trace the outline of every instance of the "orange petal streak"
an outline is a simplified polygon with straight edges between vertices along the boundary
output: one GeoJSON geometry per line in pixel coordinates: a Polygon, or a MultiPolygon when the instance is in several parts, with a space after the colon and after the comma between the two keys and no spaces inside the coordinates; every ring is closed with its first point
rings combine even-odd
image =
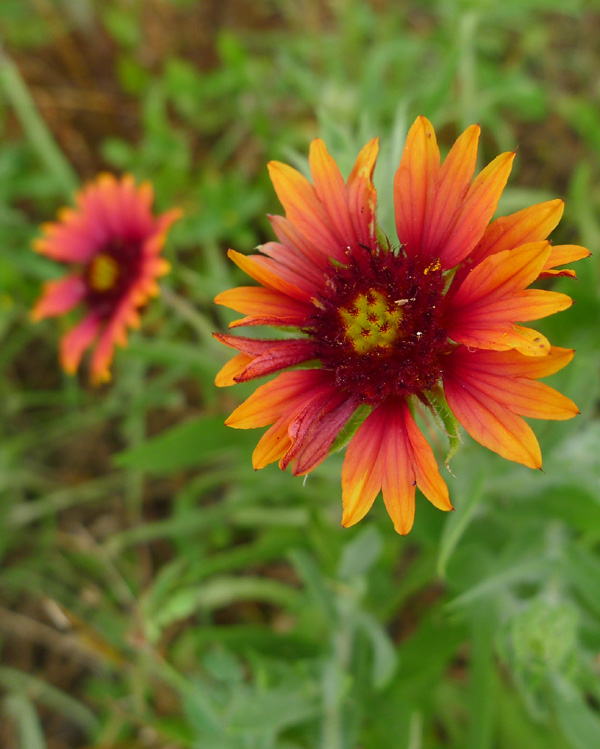
{"type": "Polygon", "coordinates": [[[271,381],[259,386],[249,398],[237,408],[233,412],[226,421],[226,425],[236,428],[245,429],[266,426],[276,421],[286,408],[286,403],[299,396],[307,397],[311,390],[330,380],[330,376],[319,370],[300,370],[298,371],[284,372],[271,381]]]}
{"type": "Polygon", "coordinates": [[[328,152],[324,143],[321,139],[316,139],[311,142],[309,157],[309,163],[314,185],[318,198],[325,207],[330,220],[338,234],[347,246],[352,246],[359,241],[354,228],[349,211],[346,187],[344,180],[335,161],[328,152]]]}
{"type": "Polygon", "coordinates": [[[347,191],[350,214],[358,241],[371,247],[375,241],[376,233],[376,216],[377,194],[372,179],[378,152],[378,139],[376,138],[365,145],[360,152],[347,182],[347,191]]]}
{"type": "Polygon", "coordinates": [[[273,160],[268,166],[273,185],[279,199],[285,210],[287,218],[303,233],[308,240],[330,256],[341,262],[345,261],[345,245],[342,239],[336,232],[331,224],[325,209],[319,200],[314,187],[307,179],[296,170],[285,164],[273,160]]]}
{"type": "Polygon", "coordinates": [[[243,353],[240,353],[235,356],[224,365],[215,377],[215,385],[218,387],[225,387],[237,384],[235,378],[253,361],[253,357],[243,353]]]}
{"type": "Polygon", "coordinates": [[[507,152],[496,157],[477,177],[470,186],[456,220],[453,231],[444,246],[440,255],[442,263],[445,268],[452,268],[469,255],[481,238],[484,231],[496,210],[499,199],[503,191],[511,171],[515,153],[507,152]]]}
{"type": "Polygon", "coordinates": [[[97,315],[90,313],[80,322],[76,326],[63,336],[60,342],[60,359],[63,369],[69,374],[74,374],[78,368],[83,354],[88,347],[92,344],[99,332],[101,325],[101,321],[97,315]]]}
{"type": "Polygon", "coordinates": [[[31,313],[32,319],[38,321],[47,317],[62,315],[71,310],[84,299],[86,292],[86,286],[80,275],[73,275],[44,283],[41,296],[37,301],[31,313]]]}
{"type": "Polygon", "coordinates": [[[431,211],[440,164],[440,155],[433,127],[425,117],[419,116],[410,129],[406,141],[400,165],[394,179],[394,203],[398,238],[407,253],[415,257],[421,250],[425,224],[431,211]]]}
{"type": "Polygon", "coordinates": [[[388,512],[398,533],[405,535],[411,530],[414,522],[416,480],[411,448],[406,430],[404,409],[407,409],[406,405],[400,406],[385,404],[388,411],[386,429],[382,447],[383,456],[382,475],[382,486],[383,498],[388,512]]]}
{"type": "Polygon", "coordinates": [[[308,301],[311,295],[297,286],[277,274],[277,263],[269,258],[256,256],[246,256],[231,249],[228,252],[228,257],[242,270],[261,284],[265,286],[281,292],[294,299],[302,301],[308,301]]]}
{"type": "Polygon", "coordinates": [[[449,152],[440,169],[431,214],[424,229],[423,249],[427,254],[438,257],[441,253],[441,249],[453,228],[456,215],[459,210],[467,192],[475,169],[480,131],[480,126],[472,125],[459,137],[449,152]]]}
{"type": "Polygon", "coordinates": [[[215,303],[226,306],[234,310],[248,315],[252,318],[273,318],[277,325],[277,319],[281,320],[280,324],[300,325],[306,321],[307,316],[311,313],[312,307],[292,298],[276,290],[259,287],[239,287],[219,293],[215,299],[215,303]]]}
{"type": "Polygon", "coordinates": [[[542,463],[541,452],[536,437],[531,429],[521,417],[516,415],[489,395],[472,386],[471,382],[462,378],[455,378],[448,372],[444,378],[444,390],[449,407],[462,425],[473,438],[491,450],[508,459],[525,465],[532,468],[541,468],[542,463]]]}
{"type": "Polygon", "coordinates": [[[360,521],[370,509],[381,488],[382,481],[383,459],[382,445],[385,436],[386,418],[384,409],[378,407],[367,418],[359,428],[348,445],[342,470],[343,512],[342,523],[343,527],[349,527],[360,521]]]}
{"type": "Polygon", "coordinates": [[[545,240],[561,219],[564,209],[564,201],[556,199],[529,207],[505,217],[498,218],[487,227],[481,240],[468,259],[474,264],[478,263],[490,255],[506,250],[510,250],[525,244],[545,240]]]}

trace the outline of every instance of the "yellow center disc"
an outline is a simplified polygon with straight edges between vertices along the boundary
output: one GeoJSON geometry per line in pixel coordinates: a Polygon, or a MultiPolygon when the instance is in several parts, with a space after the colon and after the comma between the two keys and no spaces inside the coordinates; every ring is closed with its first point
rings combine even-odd
{"type": "Polygon", "coordinates": [[[119,274],[119,266],[115,259],[108,254],[100,253],[92,260],[89,268],[88,277],[89,284],[94,291],[103,292],[111,290],[116,285],[119,274]]]}
{"type": "Polygon", "coordinates": [[[372,290],[366,294],[359,294],[350,307],[340,309],[339,312],[343,322],[345,336],[352,344],[357,353],[362,354],[369,352],[377,348],[386,349],[399,337],[399,325],[403,317],[402,306],[405,300],[391,301],[378,291],[372,290]]]}

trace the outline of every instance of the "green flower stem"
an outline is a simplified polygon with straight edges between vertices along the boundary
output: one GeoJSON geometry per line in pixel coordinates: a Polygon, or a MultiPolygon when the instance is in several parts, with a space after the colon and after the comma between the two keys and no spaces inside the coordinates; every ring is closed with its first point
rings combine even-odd
{"type": "Polygon", "coordinates": [[[70,197],[79,185],[79,180],[75,172],[65,157],[40,114],[30,93],[17,67],[0,46],[0,90],[4,95],[5,99],[15,112],[31,145],[50,173],[51,172],[66,198],[70,197]]]}

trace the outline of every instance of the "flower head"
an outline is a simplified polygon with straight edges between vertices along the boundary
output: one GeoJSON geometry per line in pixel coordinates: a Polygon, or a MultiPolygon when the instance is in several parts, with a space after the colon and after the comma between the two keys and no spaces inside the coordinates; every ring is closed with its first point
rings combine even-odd
{"type": "Polygon", "coordinates": [[[458,139],[442,164],[432,124],[420,116],[410,130],[393,186],[399,246],[389,242],[376,225],[376,193],[371,181],[378,149],[376,139],[364,146],[346,183],[321,140],[312,142],[309,160],[314,185],[292,168],[276,161],[269,165],[272,180],[287,217],[270,217],[278,241],[261,245],[259,254],[248,257],[230,250],[231,260],[262,285],[237,288],[220,293],[215,301],[246,315],[230,327],[265,325],[297,329],[297,337],[271,340],[216,334],[217,339],[240,352],[217,375],[217,385],[228,385],[279,372],[232,413],[226,423],[237,428],[269,427],[253,452],[255,469],[274,461],[300,475],[310,472],[327,456],[337,436],[359,407],[369,412],[347,446],[342,473],[343,525],[351,526],[366,514],[380,491],[397,531],[405,535],[413,526],[416,485],[438,509],[451,510],[448,491],[430,447],[415,420],[416,413],[435,409],[442,392],[453,415],[476,440],[507,458],[535,468],[542,466],[537,438],[522,417],[568,419],[578,412],[574,402],[537,380],[566,366],[574,352],[553,347],[543,335],[518,323],[539,319],[572,305],[565,294],[528,287],[541,276],[574,274],[556,267],[589,255],[587,249],[571,245],[554,247],[546,240],[564,211],[560,199],[543,203],[490,223],[511,170],[514,152],[499,155],[473,180],[480,127],[471,125],[458,139]]]}
{"type": "Polygon", "coordinates": [[[156,217],[152,214],[153,191],[151,184],[144,183],[137,187],[129,174],[120,180],[109,174],[103,174],[76,194],[77,209],[61,209],[57,221],[42,226],[43,235],[33,245],[38,252],[72,267],[71,273],[60,279],[47,282],[32,312],[33,320],[62,315],[81,304],[85,311],[82,320],[62,337],[60,348],[60,361],[66,372],[74,375],[86,349],[98,340],[91,363],[91,378],[96,384],[109,380],[115,344],[126,345],[128,329],[140,326],[139,309],[147,303],[149,297],[158,294],[157,279],[169,271],[170,265],[160,255],[169,228],[181,215],[177,208],[156,217]]]}

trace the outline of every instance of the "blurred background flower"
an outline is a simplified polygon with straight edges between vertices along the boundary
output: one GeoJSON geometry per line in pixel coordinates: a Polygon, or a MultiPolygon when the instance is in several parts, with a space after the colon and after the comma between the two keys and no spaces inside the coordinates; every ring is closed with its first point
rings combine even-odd
{"type": "Polygon", "coordinates": [[[0,5],[0,298],[2,550],[0,622],[2,739],[8,746],[45,747],[359,748],[419,747],[562,749],[600,747],[598,656],[600,650],[599,359],[600,122],[598,85],[600,14],[594,2],[433,0],[427,2],[280,0],[5,0],[0,5]],[[223,427],[223,420],[252,390],[252,383],[217,392],[212,384],[228,355],[210,332],[225,329],[234,315],[211,305],[215,294],[245,281],[224,255],[230,246],[245,254],[273,236],[265,214],[280,212],[264,165],[275,158],[306,172],[309,140],[322,136],[346,179],[361,145],[380,135],[382,147],[375,178],[382,227],[394,226],[391,185],[409,125],[421,113],[434,122],[442,156],[470,122],[482,124],[479,167],[519,145],[519,156],[497,212],[503,216],[543,201],[564,198],[567,206],[554,243],[586,245],[596,254],[577,268],[578,279],[545,279],[543,287],[574,296],[575,306],[539,324],[549,340],[578,350],[574,361],[549,381],[581,408],[581,417],[538,429],[546,473],[510,464],[466,439],[447,476],[455,513],[440,513],[423,500],[410,537],[398,537],[378,504],[356,528],[340,529],[340,454],[330,457],[301,484],[272,466],[255,475],[248,461],[255,436],[223,427]],[[156,213],[181,205],[186,218],[173,226],[165,253],[173,271],[161,281],[162,293],[113,365],[113,385],[101,391],[63,373],[55,355],[66,318],[32,324],[27,317],[42,284],[56,277],[56,263],[29,250],[40,223],[50,220],[80,186],[104,170],[154,184],[156,213]]]}
{"type": "Polygon", "coordinates": [[[83,353],[97,341],[90,367],[92,381],[96,384],[109,380],[115,344],[125,346],[127,342],[127,328],[138,328],[140,324],[139,309],[160,292],[156,280],[167,273],[171,266],[160,256],[168,229],[181,214],[176,208],[155,218],[152,213],[153,187],[148,181],[137,188],[130,174],[119,180],[109,174],[103,174],[76,195],[77,209],[63,208],[58,215],[58,221],[42,225],[42,237],[35,240],[34,247],[40,254],[69,265],[74,272],[58,280],[47,281],[32,311],[33,320],[64,315],[80,304],[86,309],[83,319],[62,338],[60,345],[60,361],[67,374],[74,374],[78,369],[83,353]]]}

